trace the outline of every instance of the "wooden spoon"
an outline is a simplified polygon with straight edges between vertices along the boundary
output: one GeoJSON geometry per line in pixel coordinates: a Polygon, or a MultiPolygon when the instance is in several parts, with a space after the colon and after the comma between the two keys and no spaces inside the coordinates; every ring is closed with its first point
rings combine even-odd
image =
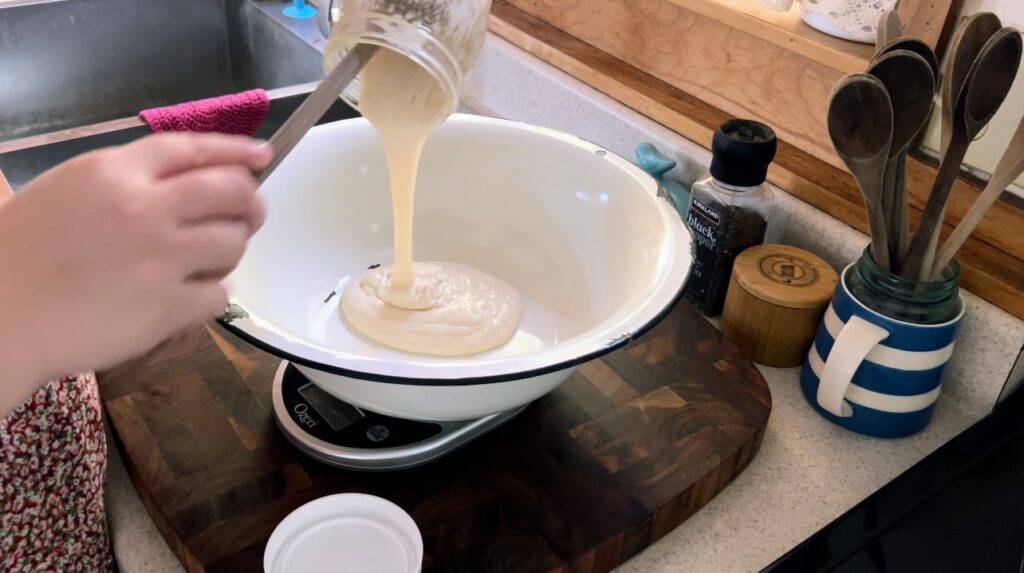
{"type": "Polygon", "coordinates": [[[891,41],[903,35],[903,30],[901,22],[897,12],[893,11],[886,11],[881,14],[878,24],[876,34],[876,49],[880,50],[891,41]]]}
{"type": "Polygon", "coordinates": [[[954,256],[1004,190],[1024,172],[1024,119],[1019,125],[987,185],[939,251],[932,268],[932,279],[936,280],[954,256]]]}
{"type": "Polygon", "coordinates": [[[898,37],[887,44],[877,51],[873,61],[878,59],[890,52],[900,50],[910,51],[916,53],[927,61],[932,70],[934,77],[939,78],[939,64],[936,56],[933,50],[930,46],[919,39],[911,37],[898,37]]]}
{"type": "Polygon", "coordinates": [[[901,181],[899,176],[904,170],[908,147],[925,126],[930,116],[935,92],[936,79],[928,62],[917,53],[906,50],[894,50],[881,55],[869,66],[867,73],[879,79],[886,88],[892,102],[893,114],[893,137],[886,164],[883,188],[883,209],[888,219],[887,232],[891,271],[896,272],[909,241],[905,184],[905,178],[901,181]]]}
{"type": "Polygon", "coordinates": [[[954,108],[953,129],[948,146],[942,157],[932,190],[924,209],[919,227],[912,240],[900,274],[910,280],[925,281],[930,277],[947,199],[970,144],[993,117],[1005,99],[1015,79],[1022,55],[1022,40],[1020,34],[1011,28],[1004,28],[991,37],[983,48],[968,75],[954,108]]]}
{"type": "Polygon", "coordinates": [[[883,172],[889,155],[893,132],[893,108],[884,84],[872,75],[856,74],[842,78],[830,96],[827,115],[829,133],[835,149],[858,183],[865,202],[868,215],[871,238],[871,254],[877,264],[887,270],[890,265],[886,233],[886,220],[882,203],[883,172]]]}
{"type": "Polygon", "coordinates": [[[306,98],[278,130],[274,133],[269,141],[273,151],[272,162],[257,176],[261,184],[271,174],[303,137],[335,102],[347,86],[359,73],[378,50],[377,46],[369,44],[359,44],[348,53],[343,59],[306,98]]]}
{"type": "Polygon", "coordinates": [[[942,117],[940,143],[940,154],[945,155],[952,136],[955,106],[971,68],[988,40],[1002,28],[1001,20],[992,13],[983,12],[975,14],[967,18],[958,26],[950,40],[943,65],[943,80],[940,88],[942,117]]]}

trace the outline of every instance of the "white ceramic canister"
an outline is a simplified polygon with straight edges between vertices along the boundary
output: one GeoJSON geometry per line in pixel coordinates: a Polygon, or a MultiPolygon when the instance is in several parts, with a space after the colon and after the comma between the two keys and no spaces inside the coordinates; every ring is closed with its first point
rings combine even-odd
{"type": "Polygon", "coordinates": [[[876,37],[877,25],[882,12],[894,10],[899,0],[800,0],[801,18],[810,26],[832,36],[863,43],[874,44],[876,37]]]}

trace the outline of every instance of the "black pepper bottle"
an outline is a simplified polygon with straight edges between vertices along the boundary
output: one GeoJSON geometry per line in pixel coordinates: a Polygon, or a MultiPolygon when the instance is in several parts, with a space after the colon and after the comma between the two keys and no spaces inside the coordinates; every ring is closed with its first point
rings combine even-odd
{"type": "Polygon", "coordinates": [[[695,240],[694,265],[683,296],[706,316],[718,316],[722,311],[734,261],[743,250],[763,243],[774,195],[765,183],[768,167],[776,155],[777,141],[772,128],[754,121],[736,119],[722,124],[713,135],[710,176],[694,183],[686,219],[695,240]]]}

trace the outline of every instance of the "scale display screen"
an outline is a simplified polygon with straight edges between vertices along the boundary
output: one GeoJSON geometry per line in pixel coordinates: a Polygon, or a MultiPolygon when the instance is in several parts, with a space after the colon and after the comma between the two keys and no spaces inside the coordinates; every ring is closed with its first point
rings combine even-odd
{"type": "Polygon", "coordinates": [[[363,419],[365,416],[358,408],[337,399],[313,383],[308,383],[298,388],[298,392],[302,397],[328,424],[335,432],[340,431],[363,419]]]}

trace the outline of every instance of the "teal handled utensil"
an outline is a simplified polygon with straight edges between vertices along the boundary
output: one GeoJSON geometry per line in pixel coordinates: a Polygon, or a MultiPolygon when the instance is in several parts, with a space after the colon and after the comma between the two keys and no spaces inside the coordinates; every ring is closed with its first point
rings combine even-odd
{"type": "Polygon", "coordinates": [[[659,191],[664,191],[680,214],[684,217],[689,207],[690,192],[679,183],[665,176],[666,173],[677,166],[677,162],[662,154],[652,143],[641,143],[634,149],[638,166],[653,177],[659,185],[659,191]]]}

